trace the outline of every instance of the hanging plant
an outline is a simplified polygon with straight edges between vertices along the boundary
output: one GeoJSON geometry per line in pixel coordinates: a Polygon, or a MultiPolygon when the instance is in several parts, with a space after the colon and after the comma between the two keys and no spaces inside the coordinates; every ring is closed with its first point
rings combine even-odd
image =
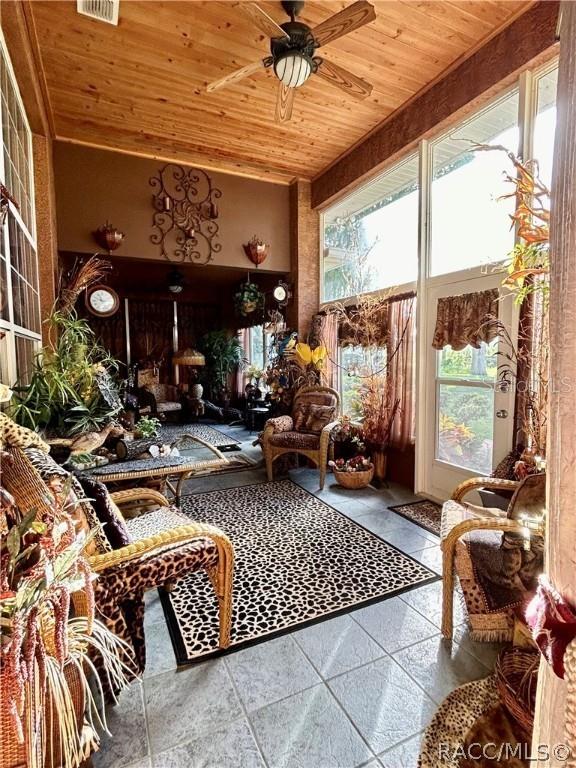
{"type": "Polygon", "coordinates": [[[257,285],[248,280],[241,284],[239,289],[234,298],[235,307],[237,312],[244,317],[251,315],[258,311],[263,312],[264,308],[264,303],[265,297],[263,292],[259,289],[257,285]]]}

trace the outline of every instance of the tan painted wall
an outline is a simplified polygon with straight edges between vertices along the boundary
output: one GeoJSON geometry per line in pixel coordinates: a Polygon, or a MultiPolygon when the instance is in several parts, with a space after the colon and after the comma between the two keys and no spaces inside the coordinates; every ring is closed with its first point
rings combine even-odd
{"type": "MultiPolygon", "coordinates": [[[[160,260],[159,246],[149,242],[152,231],[152,189],[148,180],[163,166],[162,162],[59,142],[54,143],[54,157],[58,226],[58,246],[61,251],[92,253],[98,249],[90,234],[107,220],[126,234],[125,241],[117,251],[118,255],[160,260]]],[[[221,250],[211,263],[215,265],[251,267],[242,247],[255,234],[271,245],[270,254],[262,269],[288,272],[290,268],[289,217],[289,187],[211,172],[212,184],[222,190],[222,196],[218,203],[221,250]]]]}

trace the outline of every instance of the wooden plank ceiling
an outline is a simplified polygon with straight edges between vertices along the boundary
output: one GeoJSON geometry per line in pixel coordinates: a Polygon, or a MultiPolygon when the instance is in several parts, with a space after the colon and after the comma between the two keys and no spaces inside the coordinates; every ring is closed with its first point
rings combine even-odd
{"type": "MultiPolygon", "coordinates": [[[[232,2],[120,0],[120,25],[116,27],[76,14],[76,0],[25,0],[28,21],[44,74],[55,137],[133,153],[169,159],[273,181],[288,182],[295,177],[312,179],[410,98],[530,7],[530,0],[372,0],[378,16],[373,23],[321,48],[322,55],[374,84],[372,95],[360,103],[314,75],[297,93],[291,123],[278,124],[274,121],[277,81],[269,69],[225,89],[207,94],[205,84],[268,54],[268,40],[232,2]]],[[[306,3],[300,19],[314,26],[350,3],[317,1],[306,3]]],[[[279,2],[260,3],[279,23],[287,20],[279,2]]]]}

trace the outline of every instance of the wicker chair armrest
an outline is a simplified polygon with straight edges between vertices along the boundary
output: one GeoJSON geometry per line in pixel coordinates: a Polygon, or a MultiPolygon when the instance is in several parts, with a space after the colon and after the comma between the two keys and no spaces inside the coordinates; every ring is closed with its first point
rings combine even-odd
{"type": "Polygon", "coordinates": [[[116,550],[91,556],[89,560],[90,565],[97,573],[129,562],[147,555],[154,555],[158,549],[181,544],[187,543],[197,538],[208,538],[215,542],[219,548],[224,547],[229,553],[233,555],[233,547],[227,536],[219,529],[208,524],[198,523],[192,523],[166,530],[140,540],[133,542],[126,546],[116,550]]]}
{"type": "Polygon", "coordinates": [[[330,439],[331,432],[340,424],[339,420],[334,420],[325,426],[322,430],[320,436],[320,451],[327,450],[330,439]]]}
{"type": "Polygon", "coordinates": [[[126,503],[131,503],[141,501],[146,501],[153,502],[161,506],[170,506],[170,503],[162,493],[153,489],[147,488],[133,488],[110,493],[110,498],[119,506],[126,503]]]}
{"type": "Polygon", "coordinates": [[[502,490],[515,491],[519,485],[519,481],[488,477],[476,477],[465,481],[458,485],[452,494],[451,499],[455,501],[460,501],[470,492],[477,489],[482,488],[493,490],[502,490]]]}
{"type": "Polygon", "coordinates": [[[527,527],[518,521],[505,518],[488,517],[464,520],[453,527],[441,542],[441,547],[444,553],[444,556],[453,551],[459,539],[467,533],[476,530],[491,530],[524,534],[527,527]]]}

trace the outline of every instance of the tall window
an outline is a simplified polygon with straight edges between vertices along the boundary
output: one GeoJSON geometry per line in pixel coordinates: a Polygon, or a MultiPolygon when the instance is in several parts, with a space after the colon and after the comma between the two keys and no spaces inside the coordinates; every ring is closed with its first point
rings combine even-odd
{"type": "Polygon", "coordinates": [[[326,212],[324,219],[323,282],[323,301],[329,301],[341,299],[376,290],[405,284],[416,280],[418,271],[418,155],[413,155],[326,212]]]}
{"type": "Polygon", "coordinates": [[[0,234],[0,380],[4,383],[13,384],[18,377],[25,379],[32,366],[34,355],[40,344],[41,333],[36,242],[35,235],[32,154],[32,137],[3,40],[0,37],[0,121],[2,129],[2,152],[0,156],[0,179],[16,202],[18,207],[11,204],[4,226],[0,234]]]}
{"type": "Polygon", "coordinates": [[[514,200],[500,200],[501,196],[509,192],[509,186],[505,181],[503,171],[513,172],[513,168],[503,152],[489,151],[473,151],[474,145],[501,145],[516,153],[519,141],[518,118],[519,91],[515,90],[475,116],[432,145],[431,228],[431,275],[440,275],[503,260],[514,245],[514,232],[510,225],[509,214],[514,210],[514,200]]]}
{"type": "Polygon", "coordinates": [[[263,326],[255,326],[248,329],[249,343],[249,351],[248,358],[251,365],[264,370],[266,363],[266,346],[265,335],[263,326]]]}
{"type": "Polygon", "coordinates": [[[558,74],[558,68],[554,69],[542,75],[537,81],[537,113],[535,118],[534,127],[532,156],[538,161],[541,179],[550,187],[552,178],[552,168],[556,122],[556,97],[558,74]]]}

